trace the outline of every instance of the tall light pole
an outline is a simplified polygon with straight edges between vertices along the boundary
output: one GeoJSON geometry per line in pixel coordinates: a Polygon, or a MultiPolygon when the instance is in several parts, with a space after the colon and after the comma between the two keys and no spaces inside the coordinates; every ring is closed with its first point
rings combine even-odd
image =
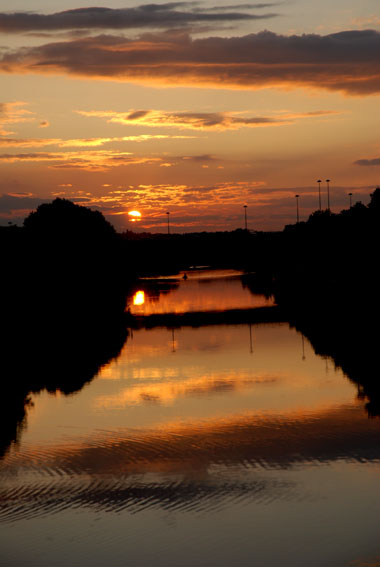
{"type": "Polygon", "coordinates": [[[297,223],[299,223],[299,194],[297,194],[295,195],[296,201],[296,207],[297,219],[297,223]]]}
{"type": "Polygon", "coordinates": [[[245,229],[247,232],[247,205],[244,205],[245,222],[245,229]]]}
{"type": "Polygon", "coordinates": [[[166,212],[167,218],[167,226],[168,236],[170,233],[170,223],[169,218],[170,212],[166,212]]]}
{"type": "Polygon", "coordinates": [[[326,179],[327,189],[327,210],[330,211],[330,196],[329,187],[330,179],[326,179]]]}
{"type": "Polygon", "coordinates": [[[319,209],[321,212],[321,184],[321,180],[319,180],[321,179],[317,180],[318,185],[319,201],[319,209]]]}
{"type": "Polygon", "coordinates": [[[350,209],[352,208],[352,195],[353,195],[351,191],[348,195],[349,195],[350,209]]]}

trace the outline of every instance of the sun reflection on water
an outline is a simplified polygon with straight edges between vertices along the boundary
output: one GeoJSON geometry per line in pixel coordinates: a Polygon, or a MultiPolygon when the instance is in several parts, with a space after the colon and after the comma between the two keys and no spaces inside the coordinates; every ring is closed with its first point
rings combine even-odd
{"type": "Polygon", "coordinates": [[[145,292],[140,290],[135,293],[133,297],[133,305],[135,306],[139,306],[144,304],[145,302],[145,292]]]}

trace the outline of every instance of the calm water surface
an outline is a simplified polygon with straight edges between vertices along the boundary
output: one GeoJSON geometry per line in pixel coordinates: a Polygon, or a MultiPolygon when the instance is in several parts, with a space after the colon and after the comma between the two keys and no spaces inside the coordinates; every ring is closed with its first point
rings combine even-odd
{"type": "MultiPolygon", "coordinates": [[[[286,323],[191,328],[139,330],[130,335],[119,358],[103,368],[95,379],[77,394],[69,397],[44,393],[32,396],[34,405],[28,410],[27,425],[18,445],[11,448],[0,464],[0,517],[2,521],[0,564],[6,566],[168,566],[347,567],[380,566],[379,519],[380,508],[379,490],[380,422],[366,416],[363,402],[357,400],[356,388],[330,360],[317,356],[308,341],[286,323]]],[[[177,297],[183,307],[191,281],[180,281],[171,298],[169,290],[165,307],[177,297]]],[[[246,290],[235,277],[231,305],[246,301],[246,290]]],[[[202,287],[208,297],[218,294],[224,278],[218,278],[202,287]]],[[[231,279],[227,279],[225,289],[230,291],[231,279]]],[[[260,305],[262,297],[251,297],[260,305]]]]}
{"type": "Polygon", "coordinates": [[[214,270],[203,269],[182,272],[177,276],[170,276],[157,280],[149,278],[142,281],[143,289],[130,299],[128,307],[133,315],[142,315],[226,310],[227,309],[246,309],[273,305],[273,299],[260,294],[252,293],[247,285],[242,285],[241,272],[230,270],[214,270]]]}

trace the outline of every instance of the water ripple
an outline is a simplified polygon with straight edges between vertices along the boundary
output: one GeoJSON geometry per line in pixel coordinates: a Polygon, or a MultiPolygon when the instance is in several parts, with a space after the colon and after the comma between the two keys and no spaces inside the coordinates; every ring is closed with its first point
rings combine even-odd
{"type": "MultiPolygon", "coordinates": [[[[274,416],[246,416],[231,420],[172,426],[156,430],[99,432],[93,437],[51,447],[37,446],[11,452],[0,465],[0,519],[7,522],[59,512],[68,508],[88,508],[116,513],[127,509],[131,514],[156,508],[201,514],[215,512],[230,504],[243,505],[253,500],[265,504],[277,499],[296,499],[301,497],[297,485],[285,479],[281,471],[299,466],[310,466],[342,460],[357,462],[380,461],[380,426],[378,421],[364,419],[360,407],[346,406],[315,414],[286,417],[274,416]]],[[[310,494],[303,493],[302,498],[312,498],[310,494]]]]}

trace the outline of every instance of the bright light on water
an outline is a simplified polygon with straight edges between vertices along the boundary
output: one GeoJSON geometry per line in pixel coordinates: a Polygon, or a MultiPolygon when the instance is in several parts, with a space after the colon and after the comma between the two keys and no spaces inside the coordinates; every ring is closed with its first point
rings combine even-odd
{"type": "Polygon", "coordinates": [[[133,305],[138,306],[143,305],[145,302],[145,295],[144,291],[138,291],[134,294],[133,299],[133,305]]]}

